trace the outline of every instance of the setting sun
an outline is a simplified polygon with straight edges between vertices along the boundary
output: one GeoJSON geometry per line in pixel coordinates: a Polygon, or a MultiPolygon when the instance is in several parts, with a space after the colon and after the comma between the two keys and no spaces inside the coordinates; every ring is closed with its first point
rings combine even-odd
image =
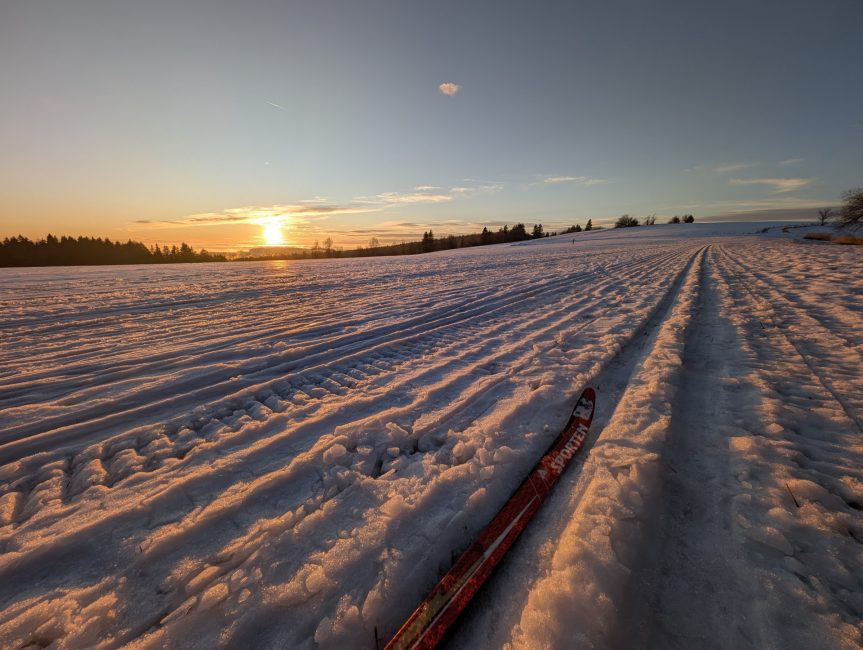
{"type": "Polygon", "coordinates": [[[279,246],[285,244],[280,226],[276,224],[268,224],[264,226],[262,234],[266,245],[271,246],[279,246]]]}

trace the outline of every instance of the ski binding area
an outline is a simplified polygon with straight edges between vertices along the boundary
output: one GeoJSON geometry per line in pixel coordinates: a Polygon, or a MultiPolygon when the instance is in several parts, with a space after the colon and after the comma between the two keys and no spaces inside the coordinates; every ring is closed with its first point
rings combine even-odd
{"type": "Polygon", "coordinates": [[[601,231],[412,257],[291,262],[2,270],[0,334],[0,647],[105,648],[371,648],[408,639],[411,619],[447,648],[860,648],[863,643],[863,287],[861,248],[802,240],[805,229],[769,223],[695,224],[601,231]],[[587,385],[596,390],[590,415],[572,405],[587,385]],[[455,581],[457,611],[431,600],[455,581]],[[557,484],[546,492],[540,473],[557,484]]]}

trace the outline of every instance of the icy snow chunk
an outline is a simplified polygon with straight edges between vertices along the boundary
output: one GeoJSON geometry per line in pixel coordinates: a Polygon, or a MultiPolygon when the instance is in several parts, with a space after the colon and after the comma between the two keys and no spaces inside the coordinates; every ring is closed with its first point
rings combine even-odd
{"type": "Polygon", "coordinates": [[[467,510],[472,510],[478,507],[486,500],[487,496],[487,491],[485,487],[481,487],[470,495],[468,499],[467,506],[467,510]]]}
{"type": "Polygon", "coordinates": [[[229,590],[227,585],[223,583],[217,583],[205,591],[201,598],[199,609],[204,610],[210,609],[226,599],[229,594],[229,590]]]}
{"type": "Polygon", "coordinates": [[[390,498],[389,500],[382,504],[379,510],[387,516],[394,519],[397,518],[409,510],[409,506],[401,496],[397,494],[390,498]]]}
{"type": "Polygon", "coordinates": [[[349,462],[350,458],[346,458],[347,454],[347,450],[344,445],[337,443],[328,448],[323,455],[324,462],[330,465],[347,461],[349,462]]]}
{"type": "Polygon", "coordinates": [[[351,466],[351,469],[360,474],[368,476],[372,474],[376,463],[375,459],[371,457],[357,455],[359,456],[357,457],[351,466]]]}
{"type": "Polygon", "coordinates": [[[229,581],[230,589],[235,590],[242,586],[246,583],[248,579],[245,571],[241,568],[235,570],[230,576],[229,581]]]}
{"type": "Polygon", "coordinates": [[[406,429],[394,422],[390,422],[385,425],[387,433],[387,438],[390,443],[397,445],[400,447],[405,447],[409,442],[411,438],[411,434],[406,429]]]}
{"type": "Polygon", "coordinates": [[[304,583],[306,590],[311,594],[315,594],[324,590],[330,587],[334,584],[326,575],[322,567],[320,566],[313,566],[306,577],[304,583]]]}
{"type": "Polygon", "coordinates": [[[200,591],[202,586],[212,581],[215,577],[219,575],[219,567],[211,566],[205,568],[200,572],[191,580],[187,584],[185,589],[186,593],[191,594],[200,591]]]}
{"type": "Polygon", "coordinates": [[[503,445],[494,451],[493,458],[493,464],[498,465],[505,464],[511,462],[515,459],[515,452],[510,447],[503,445]]]}
{"type": "Polygon", "coordinates": [[[464,463],[471,459],[476,452],[476,445],[462,441],[460,441],[453,447],[452,454],[455,462],[459,464],[464,463]]]}
{"type": "Polygon", "coordinates": [[[22,496],[20,492],[9,492],[0,497],[0,526],[4,526],[9,524],[13,521],[14,513],[19,506],[22,500],[22,496]]]}
{"type": "Polygon", "coordinates": [[[406,456],[399,456],[382,464],[382,472],[385,474],[392,471],[402,470],[412,463],[406,456]]]}

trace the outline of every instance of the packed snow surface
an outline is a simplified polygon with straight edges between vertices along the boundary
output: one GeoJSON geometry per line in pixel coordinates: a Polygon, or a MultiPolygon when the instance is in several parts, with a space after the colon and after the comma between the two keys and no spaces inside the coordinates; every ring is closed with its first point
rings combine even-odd
{"type": "Polygon", "coordinates": [[[863,646],[863,286],[860,247],[803,242],[797,229],[750,223],[640,227],[413,257],[300,262],[1,270],[0,292],[0,647],[372,647],[387,640],[526,475],[565,423],[582,386],[598,389],[597,414],[584,450],[447,642],[453,648],[727,647],[850,648],[863,646]]]}

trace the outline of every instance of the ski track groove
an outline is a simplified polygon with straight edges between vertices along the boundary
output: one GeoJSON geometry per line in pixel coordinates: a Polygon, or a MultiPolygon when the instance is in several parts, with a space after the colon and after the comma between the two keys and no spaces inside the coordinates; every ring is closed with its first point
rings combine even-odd
{"type": "MultiPolygon", "coordinates": [[[[708,247],[700,247],[689,259],[685,267],[659,305],[628,342],[598,373],[591,382],[597,389],[597,409],[590,431],[578,455],[571,460],[558,485],[531,523],[514,545],[495,573],[465,612],[461,621],[448,637],[443,647],[453,650],[475,647],[484,631],[490,627],[488,619],[504,615],[499,604],[506,603],[504,611],[519,612],[524,608],[529,594],[547,572],[541,547],[552,544],[560,538],[567,523],[567,503],[578,503],[583,486],[580,482],[582,469],[589,460],[594,446],[613,414],[631,378],[652,350],[655,337],[667,317],[681,299],[686,278],[693,273],[699,273],[708,247]],[[471,628],[476,626],[481,632],[472,634],[471,628]]],[[[497,630],[496,637],[484,640],[502,646],[512,642],[507,630],[497,630]]]]}
{"type": "MultiPolygon", "coordinates": [[[[756,414],[758,424],[747,423],[746,432],[767,455],[744,475],[763,473],[773,478],[752,492],[752,501],[761,501],[765,510],[784,500],[792,512],[808,507],[805,501],[791,506],[789,496],[796,500],[789,484],[816,485],[843,507],[819,512],[815,521],[830,517],[846,530],[846,535],[834,537],[813,532],[813,520],[797,520],[793,536],[789,536],[796,568],[791,579],[805,585],[807,596],[819,599],[799,605],[797,614],[787,614],[788,603],[781,604],[782,594],[792,591],[788,584],[771,575],[772,589],[749,597],[760,604],[751,617],[748,640],[752,646],[813,647],[821,642],[818,636],[807,638],[823,621],[806,622],[813,609],[829,603],[831,620],[821,640],[846,624],[860,629],[861,608],[847,593],[857,587],[849,583],[846,576],[862,575],[863,561],[859,551],[863,530],[856,486],[863,485],[863,468],[848,461],[850,453],[859,443],[859,431],[843,400],[827,387],[823,376],[812,367],[819,362],[802,352],[785,330],[787,323],[764,329],[762,312],[776,313],[739,278],[736,258],[722,247],[717,255],[718,283],[735,316],[741,352],[749,358],[748,365],[761,374],[756,385],[759,396],[756,414]],[[787,617],[785,624],[777,624],[778,615],[787,617]]],[[[744,532],[742,540],[750,554],[765,551],[757,536],[754,542],[744,532]]],[[[790,603],[801,603],[801,594],[792,594],[790,603]]],[[[737,505],[737,515],[747,512],[747,506],[737,505]]]]}
{"type": "MultiPolygon", "coordinates": [[[[766,314],[771,328],[782,336],[800,357],[811,373],[823,387],[837,402],[860,433],[863,434],[863,418],[857,413],[862,409],[852,402],[852,398],[842,394],[825,374],[818,369],[819,364],[814,361],[811,356],[803,351],[803,346],[797,338],[789,333],[790,328],[786,320],[779,313],[776,304],[770,303],[755,293],[746,281],[739,283],[752,298],[753,303],[759,305],[766,314]]],[[[721,252],[730,263],[734,264],[738,272],[730,271],[736,275],[742,271],[750,279],[758,279],[739,260],[731,256],[724,248],[720,246],[721,252]]],[[[863,360],[856,349],[840,343],[839,347],[843,350],[843,354],[835,355],[841,357],[851,355],[857,356],[859,368],[863,360]]],[[[838,338],[822,325],[818,336],[829,340],[838,338]]],[[[863,393],[863,387],[849,375],[848,380],[857,395],[863,393]]],[[[779,298],[780,303],[783,299],[782,294],[774,290],[771,298],[779,298]]],[[[773,288],[765,282],[760,281],[761,286],[773,288]]],[[[844,363],[833,361],[841,367],[844,363]]]]}

